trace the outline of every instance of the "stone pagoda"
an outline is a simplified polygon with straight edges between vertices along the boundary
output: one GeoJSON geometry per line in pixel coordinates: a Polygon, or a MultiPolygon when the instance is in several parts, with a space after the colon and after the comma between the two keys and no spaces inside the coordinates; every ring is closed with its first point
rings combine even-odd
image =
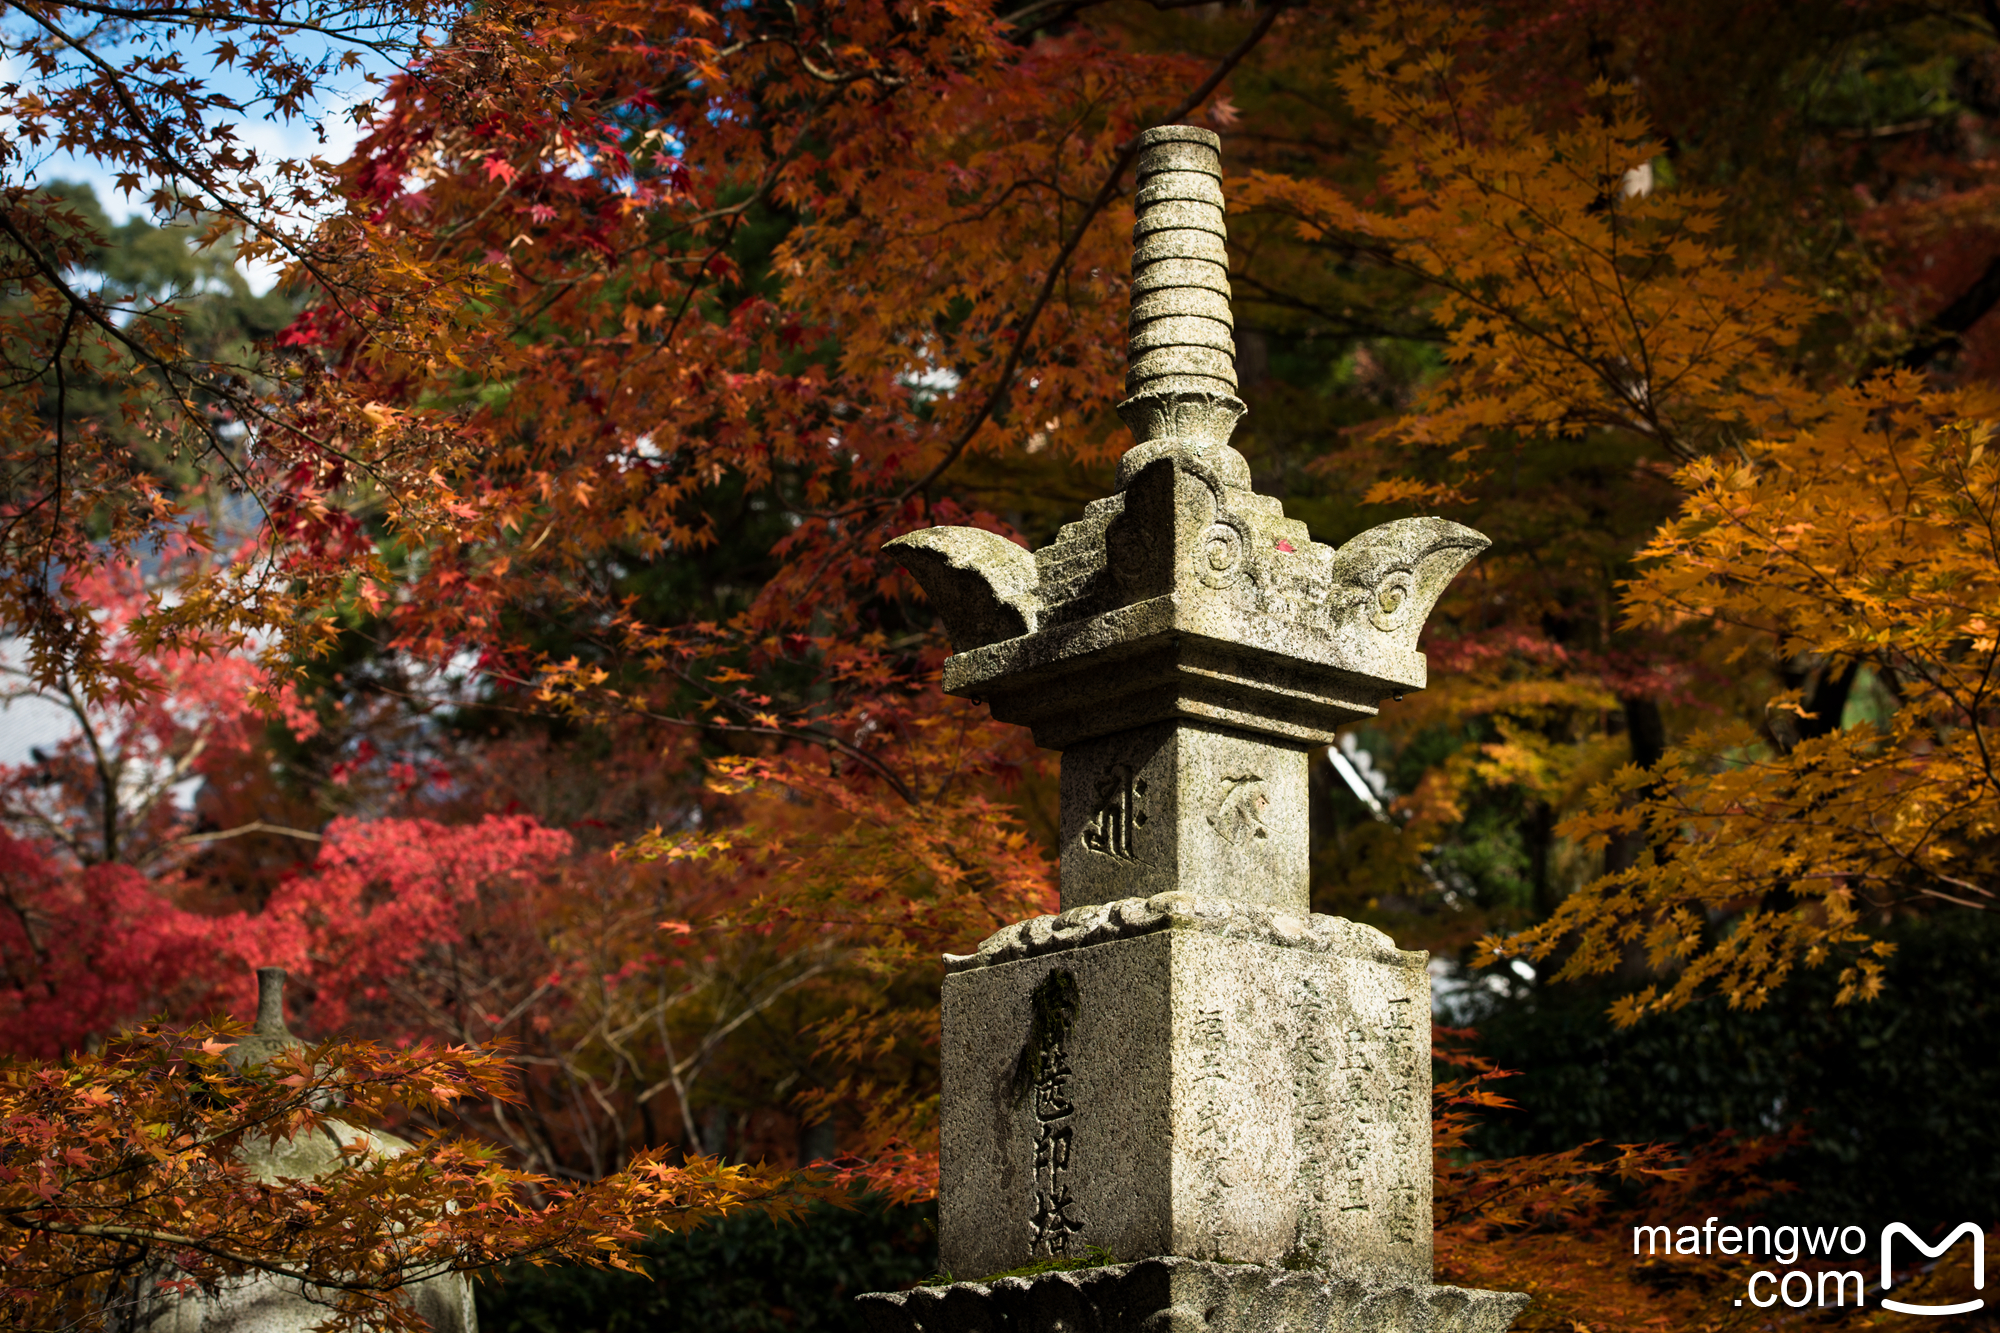
{"type": "Polygon", "coordinates": [[[1120,462],[1117,489],[1036,553],[981,530],[939,526],[888,544],[927,591],[953,642],[943,683],[1062,753],[1061,914],[1011,925],[947,964],[944,995],[939,1258],[953,1284],[861,1298],[879,1333],[1195,1333],[1202,1329],[1500,1333],[1527,1298],[1432,1284],[1428,959],[1371,928],[1308,910],[1308,758],[1338,727],[1427,682],[1417,637],[1440,593],[1488,539],[1436,517],[1393,521],[1329,548],[1260,493],[1229,438],[1239,417],[1218,137],[1197,127],[1161,126],[1141,136],[1126,401],[1118,409],[1137,441],[1120,462]]]}

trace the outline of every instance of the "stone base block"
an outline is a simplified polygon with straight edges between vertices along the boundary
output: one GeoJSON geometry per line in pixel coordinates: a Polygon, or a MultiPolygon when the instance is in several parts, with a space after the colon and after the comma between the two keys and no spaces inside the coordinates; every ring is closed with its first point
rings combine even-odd
{"type": "Polygon", "coordinates": [[[1173,1258],[1153,1258],[1134,1263],[858,1297],[871,1333],[1504,1333],[1529,1299],[1526,1295],[1431,1285],[1375,1286],[1337,1274],[1173,1258]]]}
{"type": "Polygon", "coordinates": [[[1381,932],[1333,917],[1288,914],[1226,899],[1171,893],[1084,908],[1010,927],[983,943],[979,954],[950,960],[943,996],[940,1217],[940,1262],[956,1274],[1005,1273],[1048,1255],[1157,1255],[1347,1272],[1387,1286],[1431,1281],[1429,988],[1424,954],[1397,950],[1381,932]]]}

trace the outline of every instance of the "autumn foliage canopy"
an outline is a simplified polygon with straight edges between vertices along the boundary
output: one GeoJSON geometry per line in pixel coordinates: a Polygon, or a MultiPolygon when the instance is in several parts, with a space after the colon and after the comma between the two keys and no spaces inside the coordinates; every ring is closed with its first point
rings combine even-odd
{"type": "MultiPolygon", "coordinates": [[[[1430,622],[1431,691],[1385,709],[1365,743],[1397,764],[1389,811],[1316,852],[1315,909],[1366,918],[1439,955],[1630,981],[1609,1017],[1625,1026],[1713,994],[1752,1010],[1800,968],[1835,968],[1843,1004],[1877,998],[1896,918],[1990,908],[2000,806],[1991,742],[2000,619],[2000,464],[1992,450],[1987,128],[2000,110],[2000,35],[1981,6],[1542,4],[1192,7],[1166,0],[432,6],[295,0],[228,6],[31,2],[10,7],[0,108],[0,602],[10,694],[58,709],[65,731],[0,771],[0,1120],[74,1126],[0,1168],[0,1245],[33,1320],[119,1267],[78,1239],[105,1225],[189,1255],[190,1282],[273,1263],[352,1277],[340,1314],[392,1318],[394,1275],[337,1249],[269,1258],[299,1199],[252,1191],[223,1165],[231,1136],[316,1115],[300,1087],[231,1086],[185,1023],[247,1006],[251,966],[286,965],[303,991],[302,1030],[381,1039],[337,1048],[351,1111],[421,1131],[454,1221],[418,1225],[415,1166],[363,1168],[319,1216],[384,1197],[416,1263],[605,1257],[641,1230],[869,1183],[911,1199],[935,1189],[936,956],[1053,907],[1052,757],[938,687],[943,636],[880,544],[930,523],[972,523],[1036,545],[1103,491],[1119,451],[1135,135],[1151,124],[1200,120],[1223,133],[1247,453],[1260,483],[1330,538],[1406,513],[1445,513],[1496,541],[1430,622]],[[51,151],[94,164],[154,223],[113,224],[46,163],[51,151]],[[354,142],[346,156],[267,152],[252,126],[334,122],[337,100],[354,142]],[[1935,82],[1914,118],[1852,49],[1861,40],[1935,82]],[[270,328],[255,318],[228,254],[283,275],[270,328]],[[815,1176],[721,1165],[722,1158],[811,1164],[815,1176]],[[199,1199],[170,1240],[163,1199],[199,1199]]],[[[1696,1307],[1569,1266],[1550,1236],[1717,1197],[1754,1199],[1777,1139],[1476,1162],[1467,1117],[1498,1102],[1473,1038],[1440,1034],[1439,1263],[1461,1282],[1538,1286],[1548,1327],[1651,1327],[1696,1307]]]]}

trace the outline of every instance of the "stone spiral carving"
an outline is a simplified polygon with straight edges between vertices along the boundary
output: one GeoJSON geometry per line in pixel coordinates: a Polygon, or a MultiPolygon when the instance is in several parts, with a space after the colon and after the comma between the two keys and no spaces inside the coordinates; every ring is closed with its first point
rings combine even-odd
{"type": "Polygon", "coordinates": [[[1201,446],[1222,446],[1245,408],[1238,400],[1219,139],[1211,130],[1173,124],[1151,129],[1140,135],[1126,401],[1119,409],[1141,444],[1170,437],[1201,446]]]}

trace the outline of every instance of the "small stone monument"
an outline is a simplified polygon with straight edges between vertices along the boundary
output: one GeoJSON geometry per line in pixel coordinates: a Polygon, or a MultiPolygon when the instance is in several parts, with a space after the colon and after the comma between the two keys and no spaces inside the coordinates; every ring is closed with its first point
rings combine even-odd
{"type": "Polygon", "coordinates": [[[1227,442],[1238,417],[1218,137],[1200,128],[1166,125],[1141,136],[1125,421],[1138,441],[1120,460],[1118,488],[1035,553],[984,531],[941,526],[887,545],[927,590],[955,646],[943,682],[1062,752],[1061,915],[1011,925],[947,964],[943,1004],[940,1259],[955,1284],[860,1298],[878,1333],[1136,1333],[1505,1330],[1526,1297],[1432,1285],[1429,1006],[1426,954],[1401,951],[1379,930],[1308,911],[1308,753],[1384,700],[1427,684],[1417,636],[1443,588],[1489,542],[1471,529],[1433,517],[1390,522],[1331,549],[1252,487],[1247,461],[1227,442]],[[1046,1260],[1109,1257],[1116,1263],[991,1278],[1046,1260]]]}
{"type": "MultiPolygon", "coordinates": [[[[138,1333],[312,1333],[329,1317],[328,1299],[307,1284],[266,1273],[251,1273],[224,1281],[214,1294],[162,1292],[152,1295],[130,1326],[138,1333]]],[[[365,1140],[367,1153],[396,1157],[413,1146],[393,1135],[330,1120],[322,1130],[290,1137],[247,1138],[240,1158],[254,1179],[265,1182],[320,1177],[339,1170],[348,1159],[340,1144],[365,1140]]],[[[237,1071],[253,1071],[280,1052],[305,1045],[287,1027],[284,1010],[285,968],[258,968],[259,1002],[252,1032],[222,1053],[225,1061],[237,1071]]],[[[404,1295],[434,1333],[478,1333],[472,1284],[461,1274],[439,1273],[412,1281],[404,1295]]]]}

